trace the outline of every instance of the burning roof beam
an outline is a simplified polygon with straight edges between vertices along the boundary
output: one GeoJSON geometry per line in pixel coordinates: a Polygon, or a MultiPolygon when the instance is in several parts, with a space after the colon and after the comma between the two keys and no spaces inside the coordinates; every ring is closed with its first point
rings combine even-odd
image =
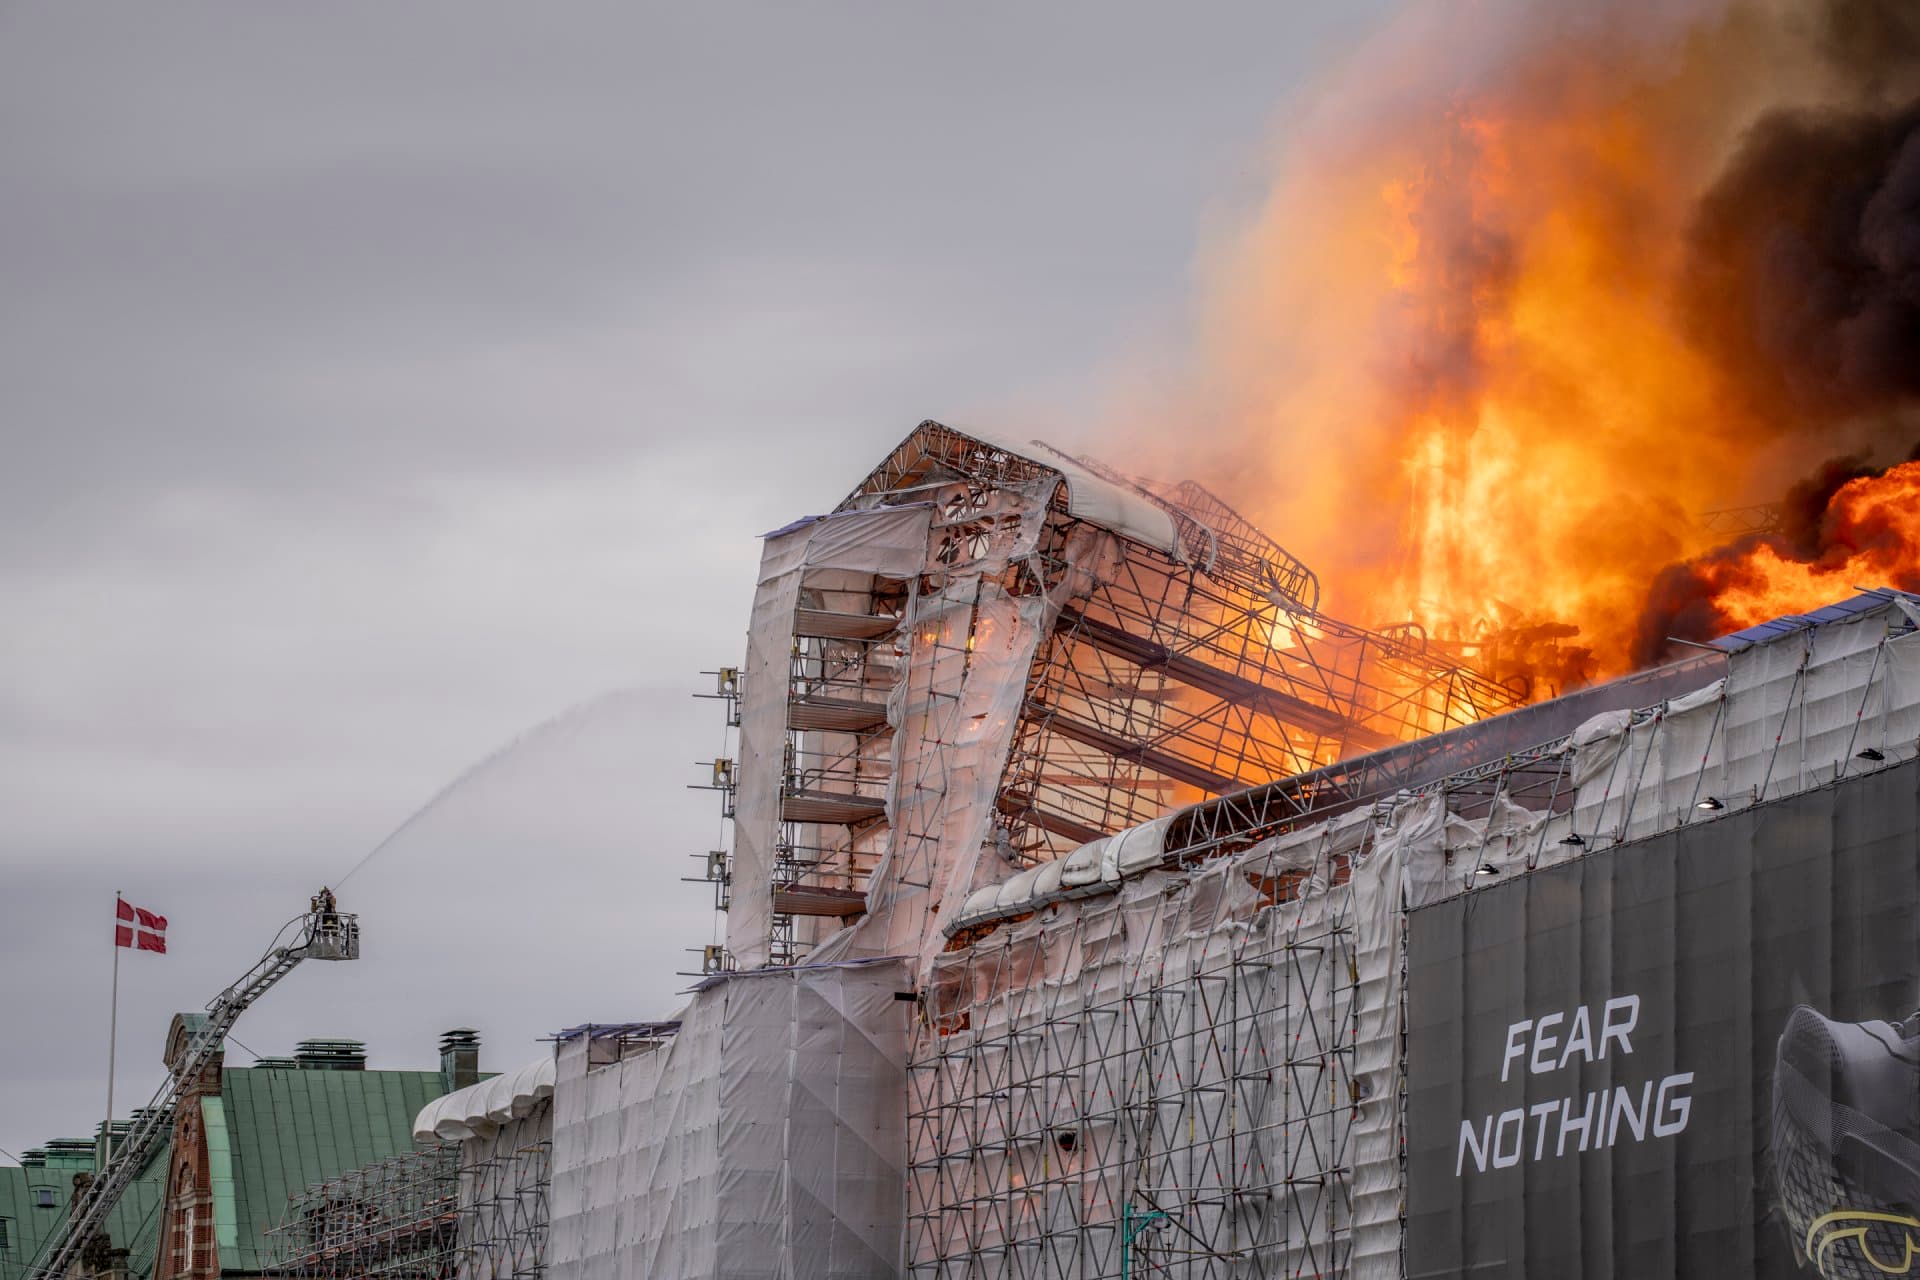
{"type": "Polygon", "coordinates": [[[1471,768],[1491,765],[1529,746],[1562,735],[1598,713],[1644,706],[1692,689],[1723,671],[1724,657],[1704,653],[1668,665],[1368,754],[1203,802],[1176,815],[1164,840],[1170,863],[1221,848],[1242,848],[1306,815],[1326,817],[1369,800],[1471,768]]]}
{"type": "Polygon", "coordinates": [[[1219,669],[1153,641],[1144,639],[1070,609],[1061,609],[1059,625],[1100,650],[1125,659],[1144,669],[1162,671],[1175,680],[1239,705],[1256,709],[1283,723],[1301,727],[1326,737],[1341,739],[1353,746],[1375,750],[1392,744],[1395,739],[1358,726],[1339,712],[1219,669]]]}
{"type": "Polygon", "coordinates": [[[1003,792],[996,799],[996,808],[1004,815],[1026,821],[1049,833],[1082,845],[1104,837],[1109,832],[1037,807],[1030,796],[1003,792]]]}
{"type": "MultiPolygon", "coordinates": [[[[1055,713],[1046,721],[1051,730],[1071,740],[1096,749],[1114,758],[1134,763],[1167,777],[1216,795],[1239,789],[1247,784],[1238,778],[1217,773],[1093,725],[1055,713]]],[[[1045,705],[1029,702],[1028,709],[1031,714],[1045,716],[1049,710],[1045,705]]]]}

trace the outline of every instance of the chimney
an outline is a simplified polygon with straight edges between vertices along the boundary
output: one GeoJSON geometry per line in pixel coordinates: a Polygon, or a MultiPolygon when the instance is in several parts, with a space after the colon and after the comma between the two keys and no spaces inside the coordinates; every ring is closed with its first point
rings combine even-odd
{"type": "Polygon", "coordinates": [[[442,1084],[445,1091],[450,1092],[479,1083],[479,1032],[470,1028],[457,1028],[444,1033],[440,1040],[442,1084]]]}

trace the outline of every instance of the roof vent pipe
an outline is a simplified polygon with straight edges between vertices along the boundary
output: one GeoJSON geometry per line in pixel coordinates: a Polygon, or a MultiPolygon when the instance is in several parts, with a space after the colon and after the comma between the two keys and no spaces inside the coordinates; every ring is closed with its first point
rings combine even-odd
{"type": "Polygon", "coordinates": [[[477,1030],[470,1028],[456,1028],[443,1034],[440,1041],[442,1085],[445,1091],[450,1092],[478,1083],[480,1078],[479,1063],[480,1036],[477,1030]]]}

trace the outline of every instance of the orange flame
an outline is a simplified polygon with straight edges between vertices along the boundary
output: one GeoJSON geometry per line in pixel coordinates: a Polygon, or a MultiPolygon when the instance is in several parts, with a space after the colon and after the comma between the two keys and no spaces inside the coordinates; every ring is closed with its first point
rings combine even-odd
{"type": "MultiPolygon", "coordinates": [[[[1405,30],[1356,77],[1375,96],[1389,85],[1397,101],[1323,116],[1304,133],[1257,223],[1218,262],[1204,348],[1213,414],[1226,419],[1237,498],[1329,584],[1333,612],[1382,625],[1407,621],[1496,675],[1532,674],[1540,693],[1633,666],[1650,586],[1667,567],[1708,553],[1721,539],[1701,525],[1700,512],[1774,497],[1833,444],[1781,431],[1731,368],[1702,345],[1698,295],[1687,292],[1689,233],[1700,200],[1767,94],[1821,92],[1819,74],[1757,6],[1712,4],[1687,21],[1668,16],[1621,36],[1618,21],[1524,36],[1488,70],[1448,78],[1434,69],[1431,49],[1470,46],[1478,36],[1455,23],[1464,10],[1509,20],[1498,6],[1442,6],[1446,30],[1405,30]],[[1246,493],[1247,474],[1267,476],[1263,493],[1246,493]]],[[[1705,582],[1735,625],[1850,595],[1850,582],[1882,582],[1913,565],[1920,530],[1881,509],[1909,494],[1903,481],[1848,488],[1846,522],[1886,533],[1867,560],[1798,565],[1779,543],[1752,547],[1750,570],[1705,582]]]]}
{"type": "Polygon", "coordinates": [[[1854,478],[1836,490],[1821,517],[1816,546],[1809,554],[1776,535],[1755,535],[1668,572],[1665,583],[1681,597],[1668,605],[1677,614],[1689,599],[1708,615],[1696,625],[1717,633],[1735,630],[1848,596],[1859,586],[1890,585],[1910,591],[1920,587],[1920,462],[1907,462],[1878,475],[1854,478]]]}

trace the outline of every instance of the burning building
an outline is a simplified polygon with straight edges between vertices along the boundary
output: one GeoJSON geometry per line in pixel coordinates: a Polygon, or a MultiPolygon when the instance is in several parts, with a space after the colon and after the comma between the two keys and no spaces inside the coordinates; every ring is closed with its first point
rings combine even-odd
{"type": "Polygon", "coordinates": [[[1920,1151],[1907,1101],[1920,1078],[1904,1048],[1920,989],[1915,953],[1920,717],[1914,602],[1886,592],[1724,639],[1715,653],[1440,736],[1408,775],[1382,759],[1383,785],[1310,805],[1315,779],[1292,779],[1186,811],[1140,848],[1127,835],[1070,854],[1058,874],[1018,875],[971,898],[931,967],[911,1058],[908,1274],[929,1276],[1566,1274],[1854,1275],[1920,1241],[1906,1176],[1865,1158],[1868,1146],[1920,1151]],[[1834,1106],[1861,1098],[1863,1078],[1884,1069],[1886,1094],[1844,1132],[1834,1106]],[[1797,1019],[1812,1026],[1813,1048],[1791,1045],[1797,1019]]]}
{"type": "Polygon", "coordinates": [[[1157,487],[1038,443],[1016,445],[925,421],[828,516],[800,521],[767,537],[744,667],[722,676],[739,728],[739,759],[715,765],[735,825],[732,857],[710,863],[728,910],[727,954],[715,966],[927,952],[978,886],[1203,801],[1523,705],[1532,692],[1523,682],[1497,683],[1426,645],[1417,629],[1375,632],[1323,614],[1314,572],[1208,491],[1193,483],[1157,487]]]}
{"type": "MultiPolygon", "coordinates": [[[[1602,6],[1429,5],[1386,39],[1352,102],[1323,103],[1205,306],[1197,396],[1179,413],[1210,428],[1167,485],[1038,443],[923,422],[836,506],[766,535],[743,663],[718,674],[738,750],[711,765],[734,838],[703,861],[727,930],[683,1010],[562,1034],[553,1069],[550,1269],[558,1280],[710,1275],[978,1278],[1710,1274],[1777,1277],[1905,1274],[1920,1251],[1920,603],[1916,236],[1920,194],[1920,24],[1907,0],[1619,0],[1602,6]]],[[[1167,449],[1162,411],[1126,456],[1167,449]]]]}
{"type": "Polygon", "coordinates": [[[563,1280],[719,1274],[996,1277],[1512,1274],[1864,1275],[1920,1243],[1911,1179],[1920,1005],[1920,601],[1888,589],[1734,634],[1649,671],[1543,700],[1464,668],[1414,635],[1369,632],[1320,613],[1311,572],[1198,487],[1133,482],[1097,464],[924,423],[837,510],[768,535],[745,666],[721,675],[742,748],[715,768],[736,825],[734,856],[712,860],[730,940],[684,1008],[661,1021],[580,1027],[559,1036],[551,1090],[551,1240],[541,1267],[563,1280]]]}

